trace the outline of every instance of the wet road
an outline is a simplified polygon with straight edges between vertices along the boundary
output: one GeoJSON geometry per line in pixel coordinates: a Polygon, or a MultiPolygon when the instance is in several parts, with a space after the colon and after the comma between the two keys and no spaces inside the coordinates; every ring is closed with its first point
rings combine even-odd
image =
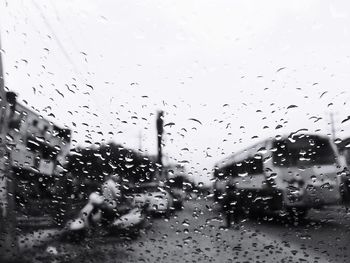
{"type": "Polygon", "coordinates": [[[343,208],[330,208],[320,211],[313,210],[301,224],[295,225],[277,216],[268,216],[252,219],[242,219],[240,230],[230,229],[224,229],[222,217],[217,205],[213,204],[212,200],[197,199],[185,203],[185,209],[177,212],[168,218],[154,218],[148,229],[143,231],[136,239],[126,241],[118,237],[105,237],[91,239],[80,244],[57,244],[58,254],[58,261],[86,262],[87,258],[91,262],[349,262],[350,228],[350,217],[343,208]],[[66,255],[65,261],[62,255],[66,255]]]}

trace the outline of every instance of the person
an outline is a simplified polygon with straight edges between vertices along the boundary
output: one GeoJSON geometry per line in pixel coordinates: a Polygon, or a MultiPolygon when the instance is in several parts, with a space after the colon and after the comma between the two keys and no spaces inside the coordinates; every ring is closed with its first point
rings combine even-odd
{"type": "Polygon", "coordinates": [[[112,220],[116,217],[117,217],[119,213],[119,209],[121,202],[122,193],[121,188],[121,177],[117,174],[112,174],[108,176],[107,177],[105,181],[102,185],[101,193],[104,200],[104,201],[101,207],[103,218],[108,221],[112,220]]]}
{"type": "Polygon", "coordinates": [[[236,229],[239,228],[238,222],[239,216],[239,209],[238,211],[239,205],[239,196],[237,196],[237,191],[232,177],[228,181],[226,186],[225,193],[223,201],[223,207],[226,225],[225,226],[226,228],[230,228],[233,222],[236,229]]]}

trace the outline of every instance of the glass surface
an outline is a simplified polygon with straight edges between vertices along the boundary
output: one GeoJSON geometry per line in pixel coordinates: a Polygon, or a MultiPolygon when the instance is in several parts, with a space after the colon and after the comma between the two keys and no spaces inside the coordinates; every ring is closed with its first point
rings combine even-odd
{"type": "Polygon", "coordinates": [[[298,138],[292,142],[288,139],[281,141],[276,141],[274,146],[277,150],[273,152],[274,164],[279,166],[292,167],[304,166],[323,165],[329,165],[336,164],[336,157],[328,139],[321,138],[314,136],[304,136],[306,137],[298,138]]]}
{"type": "Polygon", "coordinates": [[[350,2],[345,0],[264,0],[31,0],[0,0],[0,262],[221,262],[349,262],[350,196],[350,119],[349,115],[350,51],[350,2]]]}

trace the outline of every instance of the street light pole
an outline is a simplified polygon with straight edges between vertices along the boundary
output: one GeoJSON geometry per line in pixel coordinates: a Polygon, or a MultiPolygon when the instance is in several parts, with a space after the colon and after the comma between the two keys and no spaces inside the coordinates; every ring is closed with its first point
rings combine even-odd
{"type": "Polygon", "coordinates": [[[331,111],[330,116],[331,127],[332,141],[334,142],[336,138],[335,126],[334,119],[334,113],[332,112],[331,111]]]}
{"type": "Polygon", "coordinates": [[[158,152],[157,159],[157,163],[159,166],[159,177],[163,176],[162,175],[163,166],[162,159],[162,139],[164,127],[163,126],[163,118],[164,112],[162,111],[158,111],[156,124],[157,126],[157,144],[158,152]]]}

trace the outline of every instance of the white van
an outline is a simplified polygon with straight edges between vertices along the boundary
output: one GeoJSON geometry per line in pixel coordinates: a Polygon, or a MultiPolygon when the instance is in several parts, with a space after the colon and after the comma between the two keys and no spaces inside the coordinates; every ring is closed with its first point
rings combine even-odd
{"type": "Polygon", "coordinates": [[[337,152],[336,148],[327,136],[312,134],[296,134],[288,136],[280,136],[265,140],[231,156],[216,165],[214,171],[214,195],[218,201],[222,200],[226,192],[226,187],[230,184],[236,200],[239,207],[252,211],[286,211],[304,217],[310,208],[317,208],[326,205],[340,204],[342,199],[343,183],[347,175],[344,162],[337,152]]]}

